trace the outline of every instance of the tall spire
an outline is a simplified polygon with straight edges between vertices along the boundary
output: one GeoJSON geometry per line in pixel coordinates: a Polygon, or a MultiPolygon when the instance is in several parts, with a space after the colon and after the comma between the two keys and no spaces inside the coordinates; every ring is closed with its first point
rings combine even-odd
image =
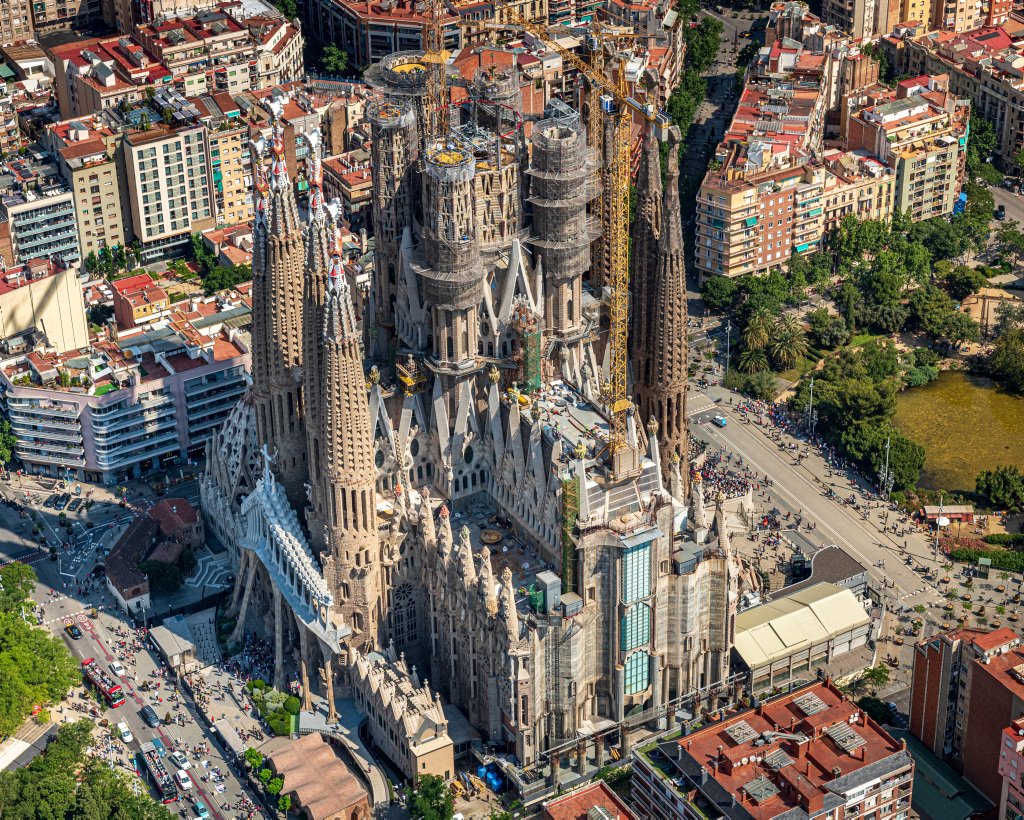
{"type": "MultiPolygon", "coordinates": [[[[630,323],[629,332],[631,361],[634,381],[640,380],[651,366],[653,352],[650,348],[651,329],[656,311],[654,294],[658,244],[662,223],[662,190],[659,143],[651,127],[644,141],[636,184],[637,198],[635,218],[630,228],[631,251],[630,258],[630,323]]],[[[641,417],[648,418],[646,411],[641,417]]]]}
{"type": "Polygon", "coordinates": [[[363,351],[349,289],[342,267],[339,235],[335,229],[331,239],[327,289],[321,338],[323,367],[321,405],[323,459],[321,479],[329,513],[324,520],[327,544],[334,572],[333,581],[344,617],[368,644],[378,645],[382,618],[381,559],[377,523],[376,470],[374,463],[373,430],[363,366],[363,351]]]}
{"type": "Polygon", "coordinates": [[[319,130],[304,136],[308,144],[307,178],[309,183],[309,194],[305,228],[305,261],[303,281],[303,363],[307,448],[312,489],[311,508],[307,510],[307,522],[312,546],[319,552],[325,549],[323,523],[328,513],[326,507],[328,500],[321,491],[324,485],[314,478],[321,474],[323,455],[322,431],[323,367],[320,333],[323,321],[330,254],[331,237],[334,230],[334,222],[323,196],[319,130]]]}
{"type": "MultiPolygon", "coordinates": [[[[679,192],[678,128],[670,130],[666,179],[662,205],[661,229],[657,249],[656,265],[651,269],[648,287],[653,308],[649,318],[650,322],[639,345],[646,353],[641,366],[634,371],[634,390],[641,417],[655,416],[659,422],[663,475],[666,481],[670,480],[672,455],[676,454],[682,459],[683,467],[681,473],[685,485],[689,470],[687,465],[688,427],[686,408],[687,372],[687,318],[686,287],[679,192]]],[[[682,486],[681,491],[684,498],[688,487],[682,486]]]]}
{"type": "Polygon", "coordinates": [[[304,426],[302,386],[303,344],[303,240],[294,193],[285,158],[282,128],[278,105],[274,111],[269,180],[266,174],[266,144],[262,138],[253,144],[255,196],[257,200],[256,228],[254,232],[253,341],[253,389],[258,439],[276,455],[275,469],[292,505],[301,510],[306,498],[303,486],[307,480],[306,445],[304,426]]]}

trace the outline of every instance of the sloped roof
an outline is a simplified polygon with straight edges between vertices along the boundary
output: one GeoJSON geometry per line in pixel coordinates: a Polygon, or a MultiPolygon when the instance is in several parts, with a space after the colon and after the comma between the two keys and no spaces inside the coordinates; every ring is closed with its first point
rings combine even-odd
{"type": "Polygon", "coordinates": [[[781,599],[758,606],[737,615],[735,649],[749,669],[755,669],[869,623],[869,616],[851,591],[828,583],[820,583],[781,599]]]}

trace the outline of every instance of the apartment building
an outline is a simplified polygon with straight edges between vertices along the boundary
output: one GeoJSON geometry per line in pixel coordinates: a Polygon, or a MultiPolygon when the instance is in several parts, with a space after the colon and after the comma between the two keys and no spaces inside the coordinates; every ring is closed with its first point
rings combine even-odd
{"type": "MultiPolygon", "coordinates": [[[[123,149],[134,235],[140,242],[142,261],[165,256],[187,247],[192,232],[199,232],[215,225],[215,196],[211,178],[208,132],[201,122],[186,119],[181,125],[169,126],[161,122],[151,125],[148,130],[130,131],[125,137],[123,149]]],[[[195,111],[185,104],[184,109],[190,113],[195,111]]]]}
{"type": "Polygon", "coordinates": [[[970,105],[948,91],[948,76],[918,76],[899,83],[894,98],[877,105],[865,107],[848,121],[847,144],[853,150],[861,149],[870,152],[895,170],[895,178],[893,207],[901,213],[910,213],[914,221],[950,214],[961,189],[966,163],[966,150],[970,105]]]}
{"type": "Polygon", "coordinates": [[[188,97],[208,93],[225,92],[233,94],[299,79],[303,72],[301,32],[272,8],[250,0],[261,12],[254,16],[245,16],[250,4],[223,3],[215,8],[173,17],[159,17],[118,37],[85,40],[47,47],[47,53],[54,65],[56,90],[62,118],[71,118],[145,100],[155,89],[165,89],[169,83],[178,94],[188,97]]]}
{"type": "Polygon", "coordinates": [[[166,291],[157,284],[146,272],[112,281],[114,316],[119,328],[130,329],[161,321],[170,313],[171,303],[166,291]]]}
{"type": "Polygon", "coordinates": [[[997,817],[1003,820],[1021,820],[1024,816],[1024,718],[1018,718],[1003,729],[1002,746],[1000,753],[998,772],[1002,779],[1002,784],[997,817]]]}
{"type": "Polygon", "coordinates": [[[14,260],[20,264],[36,258],[59,260],[65,263],[73,263],[80,259],[77,224],[75,212],[75,199],[69,187],[60,179],[56,165],[28,159],[21,159],[9,162],[7,169],[13,178],[12,184],[0,193],[0,218],[6,220],[9,226],[14,260]]]}
{"type": "Polygon", "coordinates": [[[895,175],[891,169],[872,155],[864,151],[844,152],[833,149],[824,153],[822,160],[827,172],[823,194],[824,221],[821,228],[826,234],[836,229],[844,217],[853,215],[860,221],[874,220],[879,221],[891,218],[893,211],[895,175]]]}
{"type": "Polygon", "coordinates": [[[200,96],[189,101],[198,111],[198,118],[207,128],[210,157],[211,179],[214,190],[217,225],[232,225],[251,220],[254,214],[252,192],[252,169],[249,127],[241,115],[241,108],[227,93],[200,96]]]}
{"type": "Polygon", "coordinates": [[[102,13],[100,0],[32,0],[33,27],[37,33],[63,29],[82,30],[101,20],[102,13]]]}
{"type": "Polygon", "coordinates": [[[969,104],[950,91],[946,77],[921,76],[899,84],[895,92],[877,84],[877,65],[798,4],[775,4],[771,15],[774,31],[750,69],[737,109],[698,192],[695,264],[702,281],[712,275],[738,276],[764,273],[785,263],[793,255],[816,251],[825,236],[848,213],[862,218],[888,219],[896,208],[918,220],[952,213],[965,170],[969,104]],[[845,145],[847,150],[827,149],[828,140],[845,145]]]}
{"type": "Polygon", "coordinates": [[[106,247],[126,246],[130,227],[130,211],[125,207],[123,166],[119,159],[121,135],[97,117],[91,116],[48,125],[40,140],[54,156],[62,178],[72,192],[82,259],[106,247]]]}
{"type": "Polygon", "coordinates": [[[878,17],[884,8],[886,10],[882,17],[887,17],[887,7],[886,0],[823,0],[821,7],[821,20],[828,25],[835,26],[855,39],[873,40],[880,32],[885,20],[878,17]]]}
{"type": "Polygon", "coordinates": [[[1024,43],[1015,43],[1002,28],[983,28],[964,33],[936,31],[926,33],[919,27],[897,26],[891,35],[882,39],[880,44],[899,71],[912,75],[948,75],[948,89],[957,97],[969,100],[973,110],[992,124],[998,141],[993,152],[994,164],[1005,172],[1016,170],[1015,154],[1024,146],[1024,43]]]}
{"type": "MultiPolygon", "coordinates": [[[[305,4],[306,22],[319,41],[334,43],[349,54],[352,67],[367,66],[394,52],[418,50],[424,48],[423,35],[429,20],[430,12],[426,5],[415,0],[311,0],[305,4]]],[[[459,26],[460,18],[447,12],[442,20],[445,48],[451,52],[461,46],[462,38],[459,26]]]]}
{"type": "Polygon", "coordinates": [[[5,356],[0,363],[0,402],[16,437],[15,452],[29,473],[108,483],[118,482],[201,455],[206,442],[246,390],[250,352],[241,329],[248,321],[251,308],[239,300],[227,303],[213,298],[182,303],[165,324],[143,332],[119,333],[116,339],[97,340],[89,347],[57,354],[39,348],[5,356]]]}
{"type": "Polygon", "coordinates": [[[697,731],[674,740],[654,743],[633,752],[632,799],[639,816],[669,819],[704,820],[710,816],[737,820],[812,817],[846,818],[871,817],[906,820],[910,815],[915,764],[904,742],[893,738],[827,679],[768,700],[697,731]]]}
{"type": "Polygon", "coordinates": [[[32,6],[28,0],[8,0],[0,6],[0,45],[6,45],[35,38],[32,17],[32,6]]]}
{"type": "Polygon", "coordinates": [[[249,60],[253,50],[249,31],[226,13],[218,10],[206,10],[192,16],[163,19],[137,26],[134,37],[142,48],[169,71],[179,92],[187,97],[219,91],[235,94],[258,86],[258,66],[249,60]]]}
{"type": "Polygon", "coordinates": [[[88,326],[83,305],[82,289],[74,266],[66,266],[48,259],[34,259],[24,264],[7,267],[0,275],[0,349],[10,352],[26,349],[32,338],[43,335],[61,349],[76,349],[88,345],[88,326]]]}
{"type": "Polygon", "coordinates": [[[909,730],[936,755],[947,760],[959,769],[963,761],[966,736],[970,720],[972,678],[976,670],[975,661],[984,663],[1020,645],[1022,640],[1011,629],[1004,627],[993,631],[974,629],[959,629],[937,635],[916,645],[913,662],[909,716],[909,730]]]}

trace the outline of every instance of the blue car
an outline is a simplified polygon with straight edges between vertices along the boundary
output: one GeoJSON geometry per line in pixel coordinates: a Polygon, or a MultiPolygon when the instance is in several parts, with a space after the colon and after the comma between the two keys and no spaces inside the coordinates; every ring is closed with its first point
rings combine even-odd
{"type": "Polygon", "coordinates": [[[209,811],[203,802],[195,799],[192,806],[195,813],[196,817],[205,820],[210,817],[209,811]]]}
{"type": "Polygon", "coordinates": [[[726,417],[720,415],[714,417],[711,419],[712,423],[721,428],[726,427],[728,421],[726,417]]]}

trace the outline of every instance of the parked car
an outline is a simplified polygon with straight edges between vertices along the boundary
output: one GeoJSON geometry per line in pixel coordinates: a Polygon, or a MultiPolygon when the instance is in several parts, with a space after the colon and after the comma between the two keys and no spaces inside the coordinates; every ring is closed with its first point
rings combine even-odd
{"type": "Polygon", "coordinates": [[[197,818],[201,820],[207,820],[210,816],[208,809],[203,802],[199,800],[194,800],[192,806],[197,818]]]}
{"type": "Polygon", "coordinates": [[[182,790],[191,790],[193,783],[186,771],[180,769],[176,771],[175,779],[182,790]]]}
{"type": "Polygon", "coordinates": [[[187,770],[191,768],[191,764],[183,753],[179,751],[170,752],[169,758],[179,770],[187,770]]]}
{"type": "Polygon", "coordinates": [[[160,720],[152,706],[148,705],[144,705],[140,711],[140,714],[146,725],[152,728],[157,728],[160,724],[160,720]]]}

